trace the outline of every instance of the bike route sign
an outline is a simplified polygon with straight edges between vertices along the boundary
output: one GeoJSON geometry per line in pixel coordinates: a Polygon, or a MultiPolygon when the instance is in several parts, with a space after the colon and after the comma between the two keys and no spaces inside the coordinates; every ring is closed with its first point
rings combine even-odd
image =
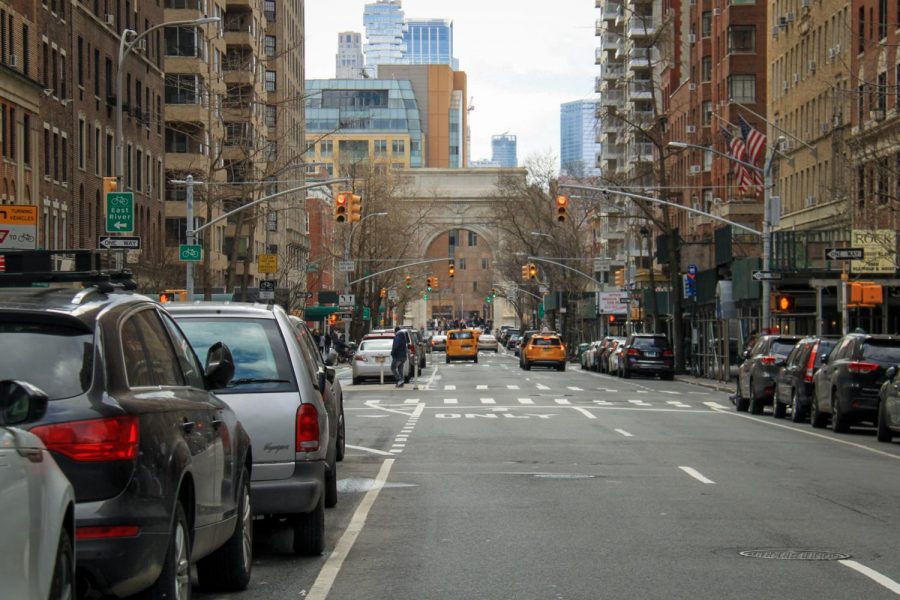
{"type": "Polygon", "coordinates": [[[37,246],[37,224],[38,210],[36,206],[14,205],[1,205],[0,210],[0,250],[34,250],[37,246]]]}
{"type": "Polygon", "coordinates": [[[108,192],[106,195],[106,233],[132,233],[134,230],[134,200],[132,192],[108,192]]]}
{"type": "Polygon", "coordinates": [[[183,262],[199,262],[202,258],[202,246],[198,244],[181,244],[179,247],[179,260],[183,262]]]}

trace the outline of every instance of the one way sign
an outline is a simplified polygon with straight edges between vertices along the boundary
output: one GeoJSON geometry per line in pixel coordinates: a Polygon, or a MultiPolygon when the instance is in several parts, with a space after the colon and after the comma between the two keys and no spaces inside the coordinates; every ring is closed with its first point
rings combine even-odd
{"type": "Polygon", "coordinates": [[[98,246],[105,249],[122,249],[137,250],[141,249],[141,236],[125,236],[119,237],[103,236],[99,236],[98,241],[98,246]]]}
{"type": "Polygon", "coordinates": [[[865,257],[865,253],[863,248],[825,248],[825,256],[826,260],[863,260],[865,257]]]}

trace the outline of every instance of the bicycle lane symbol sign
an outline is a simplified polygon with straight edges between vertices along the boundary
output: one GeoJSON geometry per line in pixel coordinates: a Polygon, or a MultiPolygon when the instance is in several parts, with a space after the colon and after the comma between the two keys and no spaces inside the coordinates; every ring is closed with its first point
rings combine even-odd
{"type": "Polygon", "coordinates": [[[0,212],[0,250],[32,250],[37,248],[37,225],[38,211],[36,206],[26,205],[5,205],[0,212]]]}

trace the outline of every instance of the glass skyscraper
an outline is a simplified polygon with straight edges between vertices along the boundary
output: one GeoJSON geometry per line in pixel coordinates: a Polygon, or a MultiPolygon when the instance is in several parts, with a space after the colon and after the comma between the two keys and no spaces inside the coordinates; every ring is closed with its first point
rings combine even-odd
{"type": "Polygon", "coordinates": [[[515,135],[501,134],[492,136],[492,161],[496,163],[503,168],[513,168],[517,167],[517,139],[515,135]]]}
{"type": "Polygon", "coordinates": [[[403,64],[406,51],[404,36],[407,28],[400,0],[380,0],[365,5],[363,20],[366,32],[366,41],[364,48],[367,75],[373,79],[376,75],[376,66],[387,64],[403,64]]]}
{"type": "Polygon", "coordinates": [[[404,62],[408,64],[445,64],[458,71],[458,63],[453,54],[453,21],[442,19],[410,19],[406,21],[407,28],[403,35],[405,50],[404,62]]]}
{"type": "Polygon", "coordinates": [[[572,177],[592,177],[600,175],[600,171],[597,167],[597,160],[601,147],[597,140],[597,100],[584,99],[562,104],[560,115],[560,157],[562,174],[572,177]]]}

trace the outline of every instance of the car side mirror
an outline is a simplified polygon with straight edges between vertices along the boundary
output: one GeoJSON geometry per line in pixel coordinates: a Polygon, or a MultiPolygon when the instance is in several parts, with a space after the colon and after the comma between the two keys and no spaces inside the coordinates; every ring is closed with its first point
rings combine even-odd
{"type": "Polygon", "coordinates": [[[42,418],[46,412],[48,401],[48,395],[39,388],[23,381],[13,380],[5,380],[0,383],[0,425],[19,425],[36,421],[42,418]]]}
{"type": "Polygon", "coordinates": [[[324,358],[324,363],[328,366],[332,366],[336,364],[337,358],[337,354],[334,349],[330,349],[326,354],[324,358]]]}
{"type": "Polygon", "coordinates": [[[336,376],[336,369],[332,366],[326,366],[325,372],[326,378],[330,383],[334,383],[336,376]]]}
{"type": "Polygon", "coordinates": [[[749,359],[751,355],[751,351],[750,350],[746,350],[742,353],[742,357],[745,359],[749,359]]]}
{"type": "Polygon", "coordinates": [[[888,368],[886,372],[886,378],[891,381],[893,381],[895,377],[897,372],[897,367],[895,366],[891,366],[893,367],[888,368]]]}
{"type": "Polygon", "coordinates": [[[823,365],[828,363],[829,357],[829,353],[828,355],[827,353],[823,355],[821,360],[823,365]]]}
{"type": "Polygon", "coordinates": [[[226,387],[233,377],[235,372],[235,366],[233,356],[227,345],[222,342],[217,342],[208,349],[205,366],[204,375],[208,388],[213,389],[220,389],[226,387]]]}

